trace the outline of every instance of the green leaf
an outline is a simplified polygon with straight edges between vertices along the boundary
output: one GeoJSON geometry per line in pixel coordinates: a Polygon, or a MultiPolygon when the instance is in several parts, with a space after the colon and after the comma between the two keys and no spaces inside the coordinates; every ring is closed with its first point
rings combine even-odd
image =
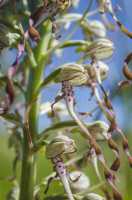
{"type": "Polygon", "coordinates": [[[61,70],[61,68],[57,68],[59,69],[54,70],[51,74],[44,79],[40,86],[40,89],[52,83],[56,82],[56,78],[59,74],[61,70]]]}
{"type": "Polygon", "coordinates": [[[64,48],[77,46],[88,45],[90,44],[90,42],[83,40],[71,40],[64,42],[60,47],[60,48],[64,48]]]}
{"type": "Polygon", "coordinates": [[[54,124],[48,128],[43,131],[40,135],[39,138],[40,136],[40,140],[42,140],[46,139],[51,131],[57,131],[62,130],[66,128],[72,128],[77,126],[77,123],[74,121],[71,120],[67,121],[59,122],[55,124],[54,124]]]}

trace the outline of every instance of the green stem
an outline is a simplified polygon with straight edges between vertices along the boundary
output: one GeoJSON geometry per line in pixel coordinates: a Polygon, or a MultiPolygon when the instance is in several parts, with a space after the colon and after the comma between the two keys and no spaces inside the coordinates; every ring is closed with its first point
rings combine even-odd
{"type": "Polygon", "coordinates": [[[36,169],[35,160],[35,156],[30,154],[30,151],[28,143],[28,134],[26,129],[24,127],[24,135],[23,146],[23,150],[22,167],[21,177],[20,190],[20,198],[18,199],[22,200],[26,200],[24,199],[31,200],[33,199],[33,190],[36,177],[36,169]]]}
{"type": "Polygon", "coordinates": [[[33,200],[33,193],[36,180],[36,156],[32,154],[31,155],[31,150],[29,147],[29,139],[28,137],[30,133],[33,145],[35,142],[38,131],[39,107],[39,99],[35,100],[35,102],[31,103],[34,99],[35,93],[39,86],[42,80],[43,72],[47,59],[40,55],[42,54],[42,53],[47,51],[51,37],[51,24],[50,22],[46,22],[42,27],[42,33],[43,37],[41,39],[40,44],[38,44],[37,51],[36,49],[35,54],[37,62],[37,67],[33,68],[31,68],[29,74],[29,78],[26,95],[26,102],[27,108],[26,106],[26,111],[28,115],[28,126],[28,128],[26,124],[23,130],[24,137],[23,144],[23,149],[22,170],[21,175],[20,192],[20,196],[19,200],[33,200]]]}

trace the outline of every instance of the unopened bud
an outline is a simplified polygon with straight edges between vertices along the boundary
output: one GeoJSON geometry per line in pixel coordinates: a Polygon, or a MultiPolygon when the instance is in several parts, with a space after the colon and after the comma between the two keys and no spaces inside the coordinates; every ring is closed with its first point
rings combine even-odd
{"type": "MultiPolygon", "coordinates": [[[[90,81],[96,82],[98,81],[97,72],[96,73],[96,68],[91,64],[80,65],[75,63],[69,63],[71,64],[67,64],[61,67],[61,70],[59,74],[56,79],[56,82],[69,81],[69,83],[73,86],[89,85],[92,82],[90,81]]],[[[99,76],[101,81],[107,78],[108,74],[109,68],[106,64],[100,61],[98,61],[97,64],[98,72],[98,76],[99,76]]]]}
{"type": "Polygon", "coordinates": [[[69,81],[70,84],[74,86],[77,86],[85,84],[87,82],[88,76],[86,72],[86,71],[83,66],[75,63],[69,63],[71,64],[67,64],[63,66],[62,65],[62,69],[58,77],[57,76],[57,81],[69,81]]]}
{"type": "Polygon", "coordinates": [[[85,52],[87,56],[89,56],[93,58],[95,58],[99,60],[102,59],[106,59],[112,56],[114,49],[114,45],[112,41],[108,39],[104,38],[100,38],[95,40],[89,45],[82,45],[82,47],[79,47],[77,50],[78,52],[81,51],[85,52]]]}
{"type": "Polygon", "coordinates": [[[106,35],[106,29],[102,22],[101,22],[97,20],[92,20],[94,21],[82,21],[81,23],[81,27],[82,27],[85,34],[87,37],[87,34],[90,35],[92,34],[98,37],[105,37],[106,35]]]}

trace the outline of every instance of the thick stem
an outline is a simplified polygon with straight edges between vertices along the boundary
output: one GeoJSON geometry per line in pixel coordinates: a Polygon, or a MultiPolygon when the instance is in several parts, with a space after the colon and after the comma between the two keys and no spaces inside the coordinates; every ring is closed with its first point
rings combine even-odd
{"type": "Polygon", "coordinates": [[[36,177],[36,173],[35,158],[34,156],[30,154],[30,148],[29,150],[27,139],[24,139],[23,144],[23,151],[22,168],[21,178],[20,191],[20,198],[18,199],[23,200],[32,200],[33,198],[33,192],[34,184],[36,177]]]}
{"type": "Polygon", "coordinates": [[[47,59],[42,56],[41,54],[46,52],[48,48],[51,36],[51,24],[52,23],[48,22],[43,25],[42,30],[43,38],[41,38],[40,44],[38,44],[37,50],[35,53],[35,55],[37,59],[38,67],[30,69],[28,86],[27,87],[26,105],[27,105],[25,113],[29,112],[27,117],[27,114],[24,115],[28,118],[23,120],[26,120],[25,125],[23,131],[24,136],[23,145],[23,149],[22,170],[21,175],[20,192],[20,196],[19,200],[33,200],[33,195],[34,187],[36,180],[36,156],[32,154],[31,153],[29,145],[29,134],[30,134],[32,141],[33,145],[35,143],[36,135],[37,137],[38,129],[39,107],[39,100],[34,101],[34,97],[38,88],[39,87],[42,80],[41,80],[43,73],[44,68],[47,59]]]}

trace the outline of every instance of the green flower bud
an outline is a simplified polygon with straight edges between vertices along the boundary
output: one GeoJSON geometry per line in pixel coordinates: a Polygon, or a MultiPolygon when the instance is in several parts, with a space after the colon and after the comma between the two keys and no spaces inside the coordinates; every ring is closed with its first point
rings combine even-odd
{"type": "Polygon", "coordinates": [[[47,145],[46,150],[46,152],[47,158],[51,158],[50,159],[54,158],[59,155],[63,154],[67,154],[75,152],[76,148],[74,140],[68,137],[69,136],[60,135],[56,137],[47,145]]]}
{"type": "Polygon", "coordinates": [[[74,171],[69,174],[70,179],[70,183],[72,191],[75,193],[81,193],[86,191],[86,189],[87,191],[90,185],[90,181],[89,179],[83,172],[79,171],[74,171]]]}
{"type": "Polygon", "coordinates": [[[67,64],[63,66],[62,65],[62,69],[58,77],[57,76],[57,81],[61,82],[67,80],[69,81],[71,85],[75,86],[80,85],[82,85],[87,82],[88,76],[83,66],[78,64],[72,63],[71,64],[67,64]]]}
{"type": "MultiPolygon", "coordinates": [[[[92,81],[97,82],[98,80],[96,69],[92,64],[82,65],[77,64],[73,63],[69,63],[71,64],[67,64],[61,67],[61,70],[59,74],[56,79],[56,82],[69,81],[69,83],[73,86],[89,85],[91,82],[92,81]]],[[[100,61],[97,62],[98,69],[98,73],[100,77],[101,81],[102,80],[106,79],[108,75],[109,67],[104,63],[100,61]]]]}
{"type": "Polygon", "coordinates": [[[87,56],[93,57],[99,60],[102,59],[106,59],[112,56],[114,49],[114,45],[111,40],[104,38],[100,38],[95,40],[89,45],[82,45],[82,47],[79,47],[77,50],[78,52],[82,51],[86,53],[87,56]]]}
{"type": "Polygon", "coordinates": [[[106,35],[106,29],[102,22],[98,21],[99,20],[88,21],[84,20],[86,21],[83,20],[81,23],[81,27],[83,28],[84,33],[86,36],[89,35],[94,35],[98,37],[105,37],[106,35]]]}
{"type": "Polygon", "coordinates": [[[83,199],[84,200],[105,200],[105,198],[95,193],[90,193],[86,195],[83,199]]]}

